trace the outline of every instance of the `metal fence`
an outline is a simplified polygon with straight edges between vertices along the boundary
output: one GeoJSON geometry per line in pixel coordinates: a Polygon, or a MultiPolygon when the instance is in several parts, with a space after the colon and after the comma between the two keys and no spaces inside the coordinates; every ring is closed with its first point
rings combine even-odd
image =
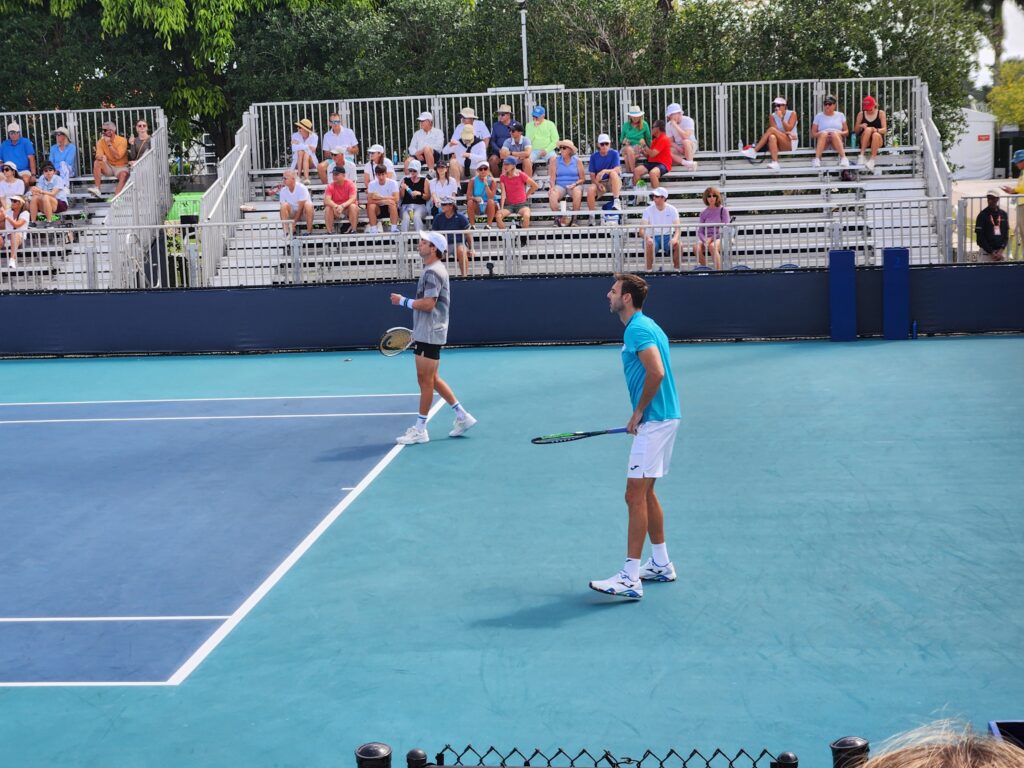
{"type": "Polygon", "coordinates": [[[319,134],[325,130],[330,113],[340,113],[344,124],[354,130],[363,153],[371,144],[382,144],[389,158],[394,151],[403,158],[421,111],[431,111],[437,127],[450,139],[463,107],[472,107],[479,118],[490,125],[499,104],[508,103],[516,118],[525,123],[534,104],[542,104],[562,136],[569,138],[586,151],[593,150],[598,133],[609,132],[616,140],[630,105],[640,105],[649,121],[663,117],[666,105],[676,101],[695,122],[700,156],[720,155],[737,150],[742,144],[756,141],[767,125],[773,98],[783,94],[799,116],[800,147],[809,148],[811,124],[826,94],[833,93],[852,126],[864,95],[873,94],[889,117],[891,145],[913,146],[920,132],[922,82],[916,77],[881,78],[665,85],[631,88],[570,89],[559,86],[495,89],[490,92],[362,99],[252,104],[250,114],[254,128],[252,165],[255,170],[282,168],[290,163],[290,138],[299,119],[309,118],[319,134]]]}
{"type": "Polygon", "coordinates": [[[919,122],[919,130],[918,139],[923,149],[924,161],[924,175],[926,183],[926,190],[929,196],[944,196],[948,197],[951,193],[952,182],[949,167],[942,151],[942,142],[931,116],[931,106],[928,94],[927,84],[922,84],[919,90],[922,118],[919,122]]]}
{"type": "MultiPolygon", "coordinates": [[[[957,203],[956,222],[956,239],[957,245],[956,262],[975,262],[987,260],[986,256],[977,245],[975,238],[975,224],[980,213],[988,206],[987,197],[983,196],[961,197],[957,203]]],[[[1010,229],[1006,255],[1009,260],[1024,260],[1024,203],[1024,195],[1002,195],[1000,205],[1008,214],[1010,229]]]]}
{"type": "MultiPolygon", "coordinates": [[[[0,115],[5,127],[12,122],[19,123],[23,136],[31,140],[35,149],[38,169],[49,156],[50,147],[54,144],[54,131],[59,127],[66,127],[71,135],[71,142],[77,146],[75,176],[91,176],[95,152],[95,145],[102,135],[101,125],[108,120],[114,122],[122,135],[131,136],[138,119],[145,120],[153,134],[159,129],[167,127],[166,117],[161,107],[147,106],[143,107],[111,108],[87,110],[33,111],[4,112],[0,115]]],[[[169,161],[165,143],[161,158],[162,164],[166,167],[169,161]]]]}
{"type": "MultiPolygon", "coordinates": [[[[249,114],[246,113],[236,134],[233,148],[218,164],[218,175],[214,184],[204,193],[199,206],[199,222],[206,224],[222,224],[232,221],[239,211],[242,204],[248,200],[250,191],[251,151],[252,134],[249,114]]],[[[202,284],[209,284],[218,269],[221,256],[224,252],[229,233],[226,227],[211,227],[206,237],[204,252],[208,256],[204,266],[202,284]]]]}
{"type": "Polygon", "coordinates": [[[472,744],[460,749],[447,745],[434,756],[436,766],[563,766],[567,768],[619,768],[624,765],[639,768],[778,768],[798,765],[796,755],[785,753],[777,757],[766,749],[751,751],[740,749],[732,753],[717,748],[706,753],[696,749],[679,751],[672,749],[662,752],[647,750],[639,757],[618,756],[608,750],[593,750],[581,749],[573,751],[558,748],[553,750],[527,749],[500,750],[492,746],[477,750],[472,744]]]}

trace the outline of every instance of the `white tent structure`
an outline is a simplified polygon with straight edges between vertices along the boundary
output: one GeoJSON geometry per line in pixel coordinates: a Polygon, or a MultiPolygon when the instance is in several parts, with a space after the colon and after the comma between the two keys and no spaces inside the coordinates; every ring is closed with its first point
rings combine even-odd
{"type": "Polygon", "coordinates": [[[968,108],[962,109],[966,122],[965,130],[948,152],[948,159],[953,169],[953,179],[958,180],[984,180],[993,178],[995,146],[997,135],[996,117],[992,114],[968,108]]]}

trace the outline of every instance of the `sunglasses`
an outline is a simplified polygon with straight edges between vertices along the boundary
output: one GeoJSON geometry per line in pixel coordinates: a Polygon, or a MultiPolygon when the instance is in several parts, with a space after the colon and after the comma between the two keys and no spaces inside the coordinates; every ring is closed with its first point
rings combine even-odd
{"type": "Polygon", "coordinates": [[[342,121],[340,120],[331,120],[329,121],[331,125],[340,125],[342,121]]]}
{"type": "Polygon", "coordinates": [[[136,125],[136,128],[144,129],[148,129],[148,127],[146,123],[140,123],[136,125]]]}
{"type": "Polygon", "coordinates": [[[824,104],[824,106],[835,106],[836,102],[832,101],[825,101],[824,104]]]}
{"type": "Polygon", "coordinates": [[[719,199],[720,196],[717,194],[710,194],[706,196],[706,199],[719,199]]]}
{"type": "Polygon", "coordinates": [[[610,146],[610,142],[602,142],[598,145],[601,146],[610,146]]]}
{"type": "Polygon", "coordinates": [[[106,134],[110,133],[114,133],[114,130],[112,129],[104,129],[103,128],[102,133],[106,134]]]}

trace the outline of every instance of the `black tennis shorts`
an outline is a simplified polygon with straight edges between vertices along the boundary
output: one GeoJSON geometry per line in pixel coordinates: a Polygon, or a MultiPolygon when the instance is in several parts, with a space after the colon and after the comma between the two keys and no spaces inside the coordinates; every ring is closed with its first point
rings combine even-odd
{"type": "Polygon", "coordinates": [[[413,348],[414,354],[423,356],[428,359],[439,360],[441,353],[442,345],[432,344],[419,341],[416,341],[413,348]]]}

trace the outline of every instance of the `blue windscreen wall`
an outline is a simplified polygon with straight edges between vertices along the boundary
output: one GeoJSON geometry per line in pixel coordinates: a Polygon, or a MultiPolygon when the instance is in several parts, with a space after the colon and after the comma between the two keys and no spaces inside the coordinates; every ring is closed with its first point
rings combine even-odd
{"type": "MultiPolygon", "coordinates": [[[[355,348],[373,346],[387,327],[410,324],[409,310],[390,305],[390,292],[411,294],[413,283],[370,284],[134,292],[8,294],[0,296],[0,355],[39,355],[226,352],[355,348]]],[[[647,309],[673,339],[759,339],[830,336],[828,270],[653,274],[647,309]]],[[[621,327],[609,311],[606,295],[612,280],[607,275],[586,277],[469,279],[453,281],[450,344],[478,344],[611,341],[621,338],[621,327]]],[[[1024,264],[960,265],[912,268],[910,272],[910,315],[920,333],[1024,331],[1024,264]]],[[[856,324],[858,336],[880,336],[883,330],[883,285],[881,268],[860,268],[856,274],[856,324]]]]}

